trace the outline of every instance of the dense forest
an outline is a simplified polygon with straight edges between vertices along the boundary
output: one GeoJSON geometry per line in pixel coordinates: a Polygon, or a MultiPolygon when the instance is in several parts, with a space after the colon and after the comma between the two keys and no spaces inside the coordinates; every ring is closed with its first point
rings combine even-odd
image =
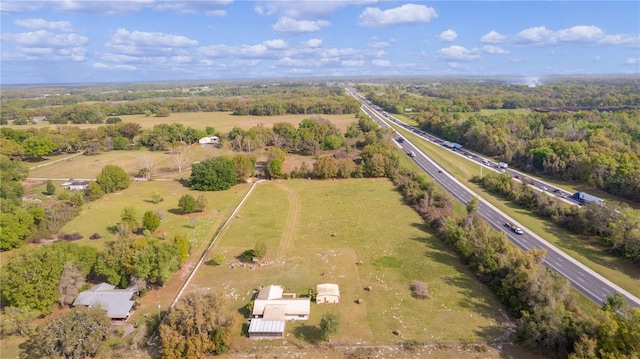
{"type": "Polygon", "coordinates": [[[422,129],[486,155],[495,157],[525,171],[568,182],[586,183],[627,199],[640,201],[640,105],[640,83],[606,84],[572,84],[529,87],[521,85],[489,84],[470,84],[464,83],[422,87],[407,87],[391,86],[383,88],[361,86],[360,90],[372,101],[390,113],[403,113],[414,119],[422,129]],[[511,111],[481,111],[485,109],[519,109],[511,111]],[[544,110],[530,108],[544,106],[544,110]]]}

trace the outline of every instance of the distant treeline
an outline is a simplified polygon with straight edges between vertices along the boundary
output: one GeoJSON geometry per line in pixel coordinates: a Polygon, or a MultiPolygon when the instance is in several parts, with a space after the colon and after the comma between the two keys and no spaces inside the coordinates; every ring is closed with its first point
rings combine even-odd
{"type": "Polygon", "coordinates": [[[488,156],[496,157],[519,169],[565,181],[590,184],[613,194],[635,201],[640,201],[640,111],[632,110],[609,111],[541,112],[506,111],[487,114],[476,112],[486,108],[519,108],[525,106],[548,106],[542,99],[551,100],[558,96],[559,105],[575,104],[587,106],[616,105],[638,106],[640,102],[640,87],[627,84],[621,88],[603,85],[561,85],[531,88],[524,86],[511,86],[517,89],[508,91],[501,85],[459,84],[461,97],[453,97],[454,84],[444,89],[436,88],[421,89],[429,95],[418,96],[410,89],[386,88],[384,92],[368,92],[368,98],[389,112],[406,113],[416,121],[422,129],[488,156]],[[524,96],[538,99],[539,104],[527,101],[514,106],[504,104],[524,96]],[[480,101],[490,97],[501,100],[499,104],[480,101]],[[591,103],[598,95],[604,98],[591,103]],[[482,95],[481,89],[485,90],[489,95],[482,95]],[[440,94],[438,98],[431,97],[436,93],[440,94]],[[612,92],[603,94],[607,89],[612,92]]]}
{"type": "Polygon", "coordinates": [[[237,115],[271,116],[290,114],[356,114],[360,108],[358,102],[345,94],[343,89],[338,87],[298,87],[294,88],[280,87],[262,88],[210,89],[194,92],[180,90],[141,92],[87,93],[88,94],[51,96],[34,99],[17,99],[3,100],[0,112],[0,123],[5,124],[27,124],[37,117],[46,117],[50,123],[61,124],[103,123],[108,116],[143,114],[161,116],[168,116],[172,113],[189,112],[212,112],[216,111],[231,112],[237,115]]]}

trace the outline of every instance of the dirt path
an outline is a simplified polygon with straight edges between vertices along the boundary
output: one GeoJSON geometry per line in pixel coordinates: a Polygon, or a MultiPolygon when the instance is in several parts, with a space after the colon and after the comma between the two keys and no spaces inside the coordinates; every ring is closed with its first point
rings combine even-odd
{"type": "Polygon", "coordinates": [[[281,255],[291,248],[294,238],[294,232],[297,226],[300,217],[301,207],[300,199],[296,191],[279,182],[277,186],[283,190],[287,195],[290,205],[290,210],[285,225],[280,243],[278,248],[281,255]]]}

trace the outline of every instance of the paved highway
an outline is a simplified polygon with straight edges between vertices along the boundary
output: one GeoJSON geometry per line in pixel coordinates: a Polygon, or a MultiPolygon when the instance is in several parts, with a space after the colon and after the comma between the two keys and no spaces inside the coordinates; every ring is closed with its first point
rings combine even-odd
{"type": "MultiPolygon", "coordinates": [[[[512,175],[513,178],[520,181],[526,179],[532,185],[534,189],[544,192],[549,195],[554,196],[569,204],[576,205],[582,205],[581,202],[571,197],[573,194],[545,182],[528,177],[527,175],[509,168],[500,168],[499,163],[487,158],[478,155],[463,148],[455,149],[451,148],[452,152],[462,157],[466,157],[469,160],[476,162],[480,165],[497,172],[506,172],[512,175]]],[[[369,102],[354,91],[347,90],[348,94],[365,104],[371,111],[376,112],[378,116],[383,117],[387,120],[392,122],[412,132],[416,135],[434,143],[444,146],[448,142],[442,139],[403,122],[390,115],[379,107],[369,102]]]]}
{"type": "MultiPolygon", "coordinates": [[[[640,299],[634,296],[574,259],[549,243],[493,206],[482,198],[478,198],[478,211],[494,228],[505,232],[510,240],[523,250],[538,248],[546,250],[545,264],[567,278],[571,284],[575,288],[597,304],[602,305],[606,298],[617,292],[621,293],[632,307],[640,307],[640,299]],[[514,224],[523,229],[524,233],[519,235],[504,226],[508,222],[514,224]]],[[[402,142],[396,140],[396,144],[406,153],[411,156],[415,162],[439,184],[461,202],[465,204],[477,195],[448,173],[408,140],[404,139],[402,142]]],[[[384,126],[390,127],[387,119],[370,105],[363,103],[362,108],[364,112],[384,126]]],[[[361,100],[357,95],[357,99],[361,100]]]]}

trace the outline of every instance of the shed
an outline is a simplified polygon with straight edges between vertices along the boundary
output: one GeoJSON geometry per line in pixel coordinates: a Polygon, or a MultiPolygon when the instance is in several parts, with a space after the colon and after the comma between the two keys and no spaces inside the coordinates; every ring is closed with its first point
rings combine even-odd
{"type": "Polygon", "coordinates": [[[257,318],[253,318],[255,319],[251,319],[248,332],[249,338],[254,339],[276,339],[284,337],[284,333],[286,321],[282,320],[268,320],[257,318]]]}
{"type": "Polygon", "coordinates": [[[316,303],[320,304],[323,303],[332,303],[337,304],[340,300],[340,296],[339,287],[337,284],[326,283],[322,284],[318,284],[317,287],[316,303]]]}
{"type": "Polygon", "coordinates": [[[209,136],[199,139],[199,143],[202,144],[219,144],[220,142],[220,140],[218,136],[209,136]]]}

